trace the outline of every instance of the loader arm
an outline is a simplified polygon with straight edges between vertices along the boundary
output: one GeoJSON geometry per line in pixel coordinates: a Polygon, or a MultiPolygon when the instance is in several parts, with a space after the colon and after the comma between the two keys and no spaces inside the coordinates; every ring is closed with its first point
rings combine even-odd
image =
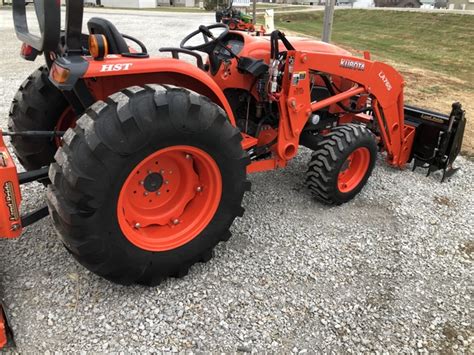
{"type": "Polygon", "coordinates": [[[299,51],[288,51],[288,60],[282,85],[283,90],[280,99],[280,111],[288,116],[288,120],[281,120],[281,128],[284,134],[280,136],[278,143],[278,152],[288,158],[292,150],[291,146],[297,146],[300,135],[310,116],[316,111],[358,95],[367,95],[372,98],[373,117],[376,121],[380,131],[380,136],[387,154],[388,163],[401,168],[409,161],[416,129],[411,125],[405,123],[404,117],[403,78],[395,69],[388,65],[367,59],[355,57],[330,54],[299,51]],[[338,76],[353,82],[354,86],[324,100],[312,102],[308,88],[309,80],[309,73],[319,73],[331,76],[338,76]]]}

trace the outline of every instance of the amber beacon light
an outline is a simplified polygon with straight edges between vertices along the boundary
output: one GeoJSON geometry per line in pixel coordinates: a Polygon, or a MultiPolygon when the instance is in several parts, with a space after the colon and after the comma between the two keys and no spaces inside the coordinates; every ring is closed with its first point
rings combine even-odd
{"type": "Polygon", "coordinates": [[[102,60],[107,56],[108,52],[108,46],[107,41],[105,36],[100,34],[91,34],[89,37],[89,50],[92,57],[96,60],[102,60]]]}

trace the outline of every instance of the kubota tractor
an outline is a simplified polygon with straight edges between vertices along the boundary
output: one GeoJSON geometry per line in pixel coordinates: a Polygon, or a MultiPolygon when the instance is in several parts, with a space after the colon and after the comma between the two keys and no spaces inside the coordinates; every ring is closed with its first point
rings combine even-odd
{"type": "Polygon", "coordinates": [[[242,31],[255,32],[255,25],[253,22],[253,18],[251,15],[243,13],[242,11],[233,8],[233,1],[230,1],[229,7],[225,8],[226,9],[216,11],[216,22],[226,24],[230,30],[238,30],[242,31]]]}
{"type": "MultiPolygon", "coordinates": [[[[25,171],[18,173],[10,152],[0,138],[0,183],[3,189],[0,204],[0,238],[18,238],[24,228],[49,215],[65,247],[84,266],[98,275],[117,283],[155,285],[165,278],[184,276],[193,264],[210,260],[214,246],[231,236],[229,229],[235,218],[244,214],[241,204],[244,193],[251,188],[246,174],[283,168],[297,155],[300,145],[314,150],[306,176],[307,185],[314,198],[324,204],[339,204],[349,201],[364,187],[374,167],[378,151],[382,152],[389,165],[402,169],[412,160],[414,167],[426,167],[428,171],[443,170],[443,179],[454,172],[452,165],[460,151],[465,124],[465,116],[460,104],[454,103],[449,115],[403,105],[403,77],[391,66],[371,60],[367,52],[362,59],[336,46],[308,39],[288,38],[278,30],[267,36],[253,36],[229,30],[224,23],[201,27],[183,39],[179,48],[161,48],[161,52],[171,54],[172,58],[150,57],[144,44],[132,37],[120,33],[113,24],[103,18],[92,18],[88,23],[88,33],[82,34],[83,2],[67,1],[65,29],[61,30],[60,2],[56,0],[35,0],[34,5],[39,23],[40,36],[28,32],[25,0],[13,0],[13,15],[17,36],[22,41],[21,56],[32,61],[43,54],[46,62],[26,79],[14,97],[9,116],[9,130],[2,136],[10,136],[15,154],[25,171]],[[37,180],[47,186],[47,205],[29,213],[21,213],[21,185],[37,180]],[[180,59],[182,54],[194,57],[196,65],[180,59]],[[127,41],[135,43],[142,51],[132,50],[127,41]],[[203,62],[201,54],[207,54],[207,62],[203,62]]],[[[0,348],[7,340],[4,313],[0,310],[0,348]]]]}
{"type": "Polygon", "coordinates": [[[22,42],[21,55],[28,60],[34,60],[42,53],[46,61],[24,81],[14,98],[10,111],[8,132],[17,158],[26,171],[18,173],[14,160],[3,142],[0,147],[0,183],[2,187],[0,206],[0,237],[17,239],[25,227],[49,215],[65,247],[84,266],[98,275],[117,283],[155,285],[166,277],[182,277],[194,263],[210,260],[214,246],[231,236],[229,229],[235,218],[243,215],[242,200],[245,192],[251,190],[247,174],[283,168],[297,155],[300,145],[314,150],[306,176],[306,182],[315,199],[325,204],[341,204],[355,197],[368,181],[380,150],[390,166],[402,169],[411,161],[432,171],[443,169],[443,179],[454,172],[452,165],[460,150],[465,124],[464,112],[456,102],[448,115],[404,105],[402,77],[393,67],[370,59],[368,52],[361,58],[335,46],[309,39],[289,38],[277,30],[269,36],[253,36],[229,30],[225,24],[203,26],[184,38],[179,48],[161,48],[172,57],[151,57],[140,40],[120,33],[113,24],[103,18],[92,18],[88,23],[88,33],[82,34],[83,2],[67,1],[65,30],[60,29],[60,6],[57,0],[37,0],[34,4],[42,33],[37,37],[27,30],[25,0],[13,0],[15,31],[22,42]],[[21,214],[20,185],[38,180],[47,186],[47,205],[32,212],[21,214]],[[194,57],[196,64],[181,60],[182,54],[194,57]],[[135,43],[142,51],[131,50],[127,41],[135,43]],[[208,55],[204,63],[201,54],[208,55]]]}

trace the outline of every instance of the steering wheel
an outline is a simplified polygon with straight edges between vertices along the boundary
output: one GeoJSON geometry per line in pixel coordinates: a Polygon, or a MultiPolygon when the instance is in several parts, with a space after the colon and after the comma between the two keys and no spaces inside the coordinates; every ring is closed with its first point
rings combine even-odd
{"type": "Polygon", "coordinates": [[[195,51],[201,51],[210,54],[225,36],[229,33],[229,29],[227,25],[220,23],[207,26],[201,25],[197,30],[191,33],[182,40],[180,44],[180,47],[187,50],[195,51]],[[189,41],[201,33],[204,40],[203,44],[193,46],[189,45],[186,45],[189,41]],[[211,30],[217,28],[222,28],[224,29],[220,35],[216,38],[211,30]]]}

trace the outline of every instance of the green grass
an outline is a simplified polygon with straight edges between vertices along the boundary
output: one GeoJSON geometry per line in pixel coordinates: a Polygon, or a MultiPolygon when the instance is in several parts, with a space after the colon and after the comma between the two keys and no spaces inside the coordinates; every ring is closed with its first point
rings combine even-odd
{"type": "MultiPolygon", "coordinates": [[[[332,40],[336,44],[358,50],[368,50],[377,58],[396,62],[431,70],[452,76],[470,82],[470,86],[474,89],[474,31],[474,16],[468,15],[366,10],[340,10],[335,12],[332,40]]],[[[275,16],[276,27],[290,30],[317,37],[321,37],[324,12],[315,12],[279,14],[275,16]]]]}

